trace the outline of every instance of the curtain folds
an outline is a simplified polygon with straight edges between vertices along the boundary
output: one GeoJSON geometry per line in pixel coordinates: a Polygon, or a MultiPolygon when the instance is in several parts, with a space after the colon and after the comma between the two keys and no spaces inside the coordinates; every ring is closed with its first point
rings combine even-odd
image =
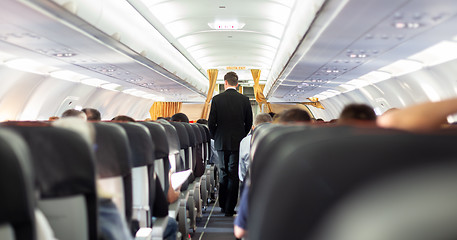
{"type": "Polygon", "coordinates": [[[261,110],[262,108],[262,112],[272,112],[272,109],[270,103],[268,103],[264,95],[263,96],[263,92],[265,85],[260,85],[259,82],[261,70],[259,69],[251,69],[251,73],[254,81],[254,91],[256,100],[258,103],[261,110]],[[261,106],[264,105],[265,105],[265,107],[261,106]]]}
{"type": "Polygon", "coordinates": [[[205,101],[201,116],[201,118],[206,119],[207,119],[208,115],[208,111],[210,102],[213,96],[213,93],[215,89],[218,72],[218,70],[216,69],[208,69],[207,71],[209,79],[209,88],[206,100],[205,101]]]}
{"type": "Polygon", "coordinates": [[[149,112],[150,112],[151,118],[152,120],[156,120],[159,117],[170,117],[175,114],[181,111],[182,106],[182,102],[154,102],[154,103],[149,112]]]}

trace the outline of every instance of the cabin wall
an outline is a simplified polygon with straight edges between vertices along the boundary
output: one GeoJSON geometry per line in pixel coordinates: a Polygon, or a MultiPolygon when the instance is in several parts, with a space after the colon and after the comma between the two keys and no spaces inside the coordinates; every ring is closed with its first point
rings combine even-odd
{"type": "Polygon", "coordinates": [[[153,103],[152,100],[141,98],[115,91],[108,90],[75,82],[66,81],[54,78],[47,75],[25,72],[10,68],[0,64],[0,121],[11,120],[46,120],[51,116],[59,116],[67,109],[78,107],[89,107],[98,109],[101,113],[104,120],[108,120],[117,115],[127,115],[137,119],[142,120],[149,117],[149,110],[153,103]]]}
{"type": "Polygon", "coordinates": [[[400,108],[428,101],[438,101],[457,96],[457,60],[430,67],[426,67],[418,71],[393,78],[374,84],[329,98],[320,101],[325,108],[325,110],[314,108],[309,108],[316,118],[322,118],[327,121],[337,118],[345,105],[352,103],[364,103],[372,106],[377,114],[379,115],[391,108],[400,108]]]}

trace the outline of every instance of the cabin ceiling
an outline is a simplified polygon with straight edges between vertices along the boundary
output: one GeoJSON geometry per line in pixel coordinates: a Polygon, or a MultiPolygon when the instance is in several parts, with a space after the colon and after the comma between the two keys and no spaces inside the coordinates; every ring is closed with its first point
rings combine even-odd
{"type": "Polygon", "coordinates": [[[97,86],[104,87],[115,83],[113,91],[123,91],[152,99],[163,99],[188,102],[203,101],[208,89],[207,69],[219,69],[218,83],[222,83],[223,75],[234,68],[244,85],[253,85],[250,69],[261,69],[260,84],[266,84],[264,93],[271,102],[302,102],[311,96],[323,99],[399,75],[406,67],[391,64],[397,62],[419,68],[426,67],[430,64],[418,53],[444,41],[453,49],[457,34],[457,0],[318,0],[310,1],[288,0],[194,0],[190,1],[170,0],[101,0],[97,1],[75,0],[4,0],[0,9],[0,61],[6,62],[20,58],[27,58],[50,66],[46,74],[65,70],[76,72],[86,77],[102,80],[97,86]]]}

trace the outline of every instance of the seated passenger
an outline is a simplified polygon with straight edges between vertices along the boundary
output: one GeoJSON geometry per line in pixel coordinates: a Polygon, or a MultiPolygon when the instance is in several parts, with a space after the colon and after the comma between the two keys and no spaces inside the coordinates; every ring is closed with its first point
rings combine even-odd
{"type": "Polygon", "coordinates": [[[182,122],[189,123],[189,120],[186,114],[182,113],[178,113],[174,114],[171,118],[170,121],[177,122],[182,122]]]}
{"type": "Polygon", "coordinates": [[[291,109],[285,110],[279,114],[279,116],[277,120],[277,123],[282,124],[303,124],[311,122],[311,118],[308,112],[302,109],[298,108],[293,108],[291,109]]]}
{"type": "Polygon", "coordinates": [[[257,126],[261,124],[273,122],[271,116],[267,113],[261,113],[256,116],[251,132],[244,138],[242,140],[240,144],[239,159],[239,178],[241,182],[240,192],[242,192],[239,205],[238,214],[235,220],[234,227],[234,233],[237,238],[241,238],[245,235],[247,228],[248,201],[248,187],[246,183],[246,179],[248,171],[250,164],[250,145],[251,141],[252,133],[257,126]]]}
{"type": "Polygon", "coordinates": [[[345,106],[342,111],[337,122],[338,124],[347,125],[360,125],[371,126],[369,125],[375,126],[376,124],[376,119],[377,117],[372,107],[369,106],[365,104],[350,104],[346,106],[345,106]]]}
{"type": "Polygon", "coordinates": [[[394,128],[412,131],[426,131],[439,129],[443,124],[447,123],[447,118],[449,115],[457,113],[457,98],[453,98],[437,102],[428,102],[404,108],[386,112],[386,113],[378,117],[377,122],[378,126],[388,128],[394,128]]]}
{"type": "MultiPolygon", "coordinates": [[[[133,239],[126,222],[124,220],[121,216],[112,199],[112,194],[106,191],[97,182],[97,192],[99,200],[98,211],[98,217],[101,233],[101,239],[106,240],[129,240],[133,239]]],[[[77,118],[67,118],[55,121],[52,125],[58,127],[65,128],[76,132],[82,136],[87,141],[89,145],[93,146],[95,141],[95,130],[91,124],[77,118]]]]}
{"type": "Polygon", "coordinates": [[[250,146],[252,134],[252,132],[255,128],[257,126],[263,123],[269,123],[273,122],[271,116],[267,113],[261,113],[256,116],[252,129],[248,134],[247,136],[242,139],[240,143],[239,156],[239,166],[238,170],[239,178],[241,182],[241,185],[240,192],[244,192],[242,190],[243,188],[246,174],[249,168],[250,162],[250,146]]]}
{"type": "Polygon", "coordinates": [[[96,109],[90,108],[85,108],[80,111],[84,112],[86,114],[88,122],[89,121],[101,121],[101,116],[100,112],[96,109]]]}
{"type": "Polygon", "coordinates": [[[66,118],[73,117],[80,118],[84,120],[87,120],[87,117],[85,113],[81,111],[74,109],[68,109],[62,113],[61,118],[66,118]]]}
{"type": "Polygon", "coordinates": [[[124,115],[119,115],[115,117],[110,121],[119,122],[137,122],[134,119],[128,116],[124,115]]]}

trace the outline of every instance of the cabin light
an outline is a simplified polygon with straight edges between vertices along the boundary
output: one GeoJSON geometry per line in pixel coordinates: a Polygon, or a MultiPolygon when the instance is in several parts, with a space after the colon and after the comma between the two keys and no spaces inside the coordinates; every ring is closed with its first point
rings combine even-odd
{"type": "Polygon", "coordinates": [[[106,83],[108,84],[103,84],[99,87],[109,90],[114,91],[120,91],[121,87],[121,85],[119,84],[112,83],[106,83]]]}
{"type": "Polygon", "coordinates": [[[356,89],[356,87],[352,85],[348,84],[342,84],[338,86],[344,89],[344,92],[348,92],[356,89]]]}
{"type": "Polygon", "coordinates": [[[143,91],[138,90],[136,91],[131,92],[128,94],[139,97],[146,95],[147,95],[147,93],[143,91]]]}
{"type": "Polygon", "coordinates": [[[129,94],[133,92],[138,91],[137,89],[131,88],[132,89],[127,89],[121,92],[128,94],[129,94]]]}
{"type": "Polygon", "coordinates": [[[413,72],[420,70],[423,66],[424,65],[420,62],[413,60],[400,60],[378,70],[380,71],[390,73],[394,76],[399,76],[413,72]]]}
{"type": "Polygon", "coordinates": [[[428,66],[432,66],[436,65],[456,59],[457,59],[457,43],[449,41],[442,41],[416,54],[409,57],[408,59],[411,60],[421,62],[428,66]]]}
{"type": "Polygon", "coordinates": [[[65,70],[57,70],[59,71],[54,71],[49,73],[51,77],[55,78],[72,82],[79,82],[82,80],[80,79],[88,78],[88,76],[76,73],[76,72],[65,70]]]}
{"type": "Polygon", "coordinates": [[[77,105],[73,108],[76,110],[80,111],[84,108],[82,106],[78,105],[77,105]]]}
{"type": "Polygon", "coordinates": [[[53,54],[54,56],[59,57],[72,57],[77,55],[76,53],[72,53],[66,52],[68,53],[57,53],[53,54]]]}
{"type": "Polygon", "coordinates": [[[238,30],[242,29],[245,25],[245,23],[239,23],[235,21],[216,21],[213,23],[208,23],[208,26],[213,29],[218,30],[238,30]]]}
{"type": "Polygon", "coordinates": [[[82,78],[81,83],[91,86],[99,87],[103,84],[106,84],[110,82],[103,80],[95,78],[86,78],[88,79],[83,79],[82,78]]]}
{"type": "Polygon", "coordinates": [[[355,86],[357,88],[365,87],[366,86],[370,84],[368,81],[358,79],[355,79],[351,80],[345,83],[344,85],[348,85],[355,86]]]}
{"type": "Polygon", "coordinates": [[[25,59],[19,58],[21,59],[14,59],[6,61],[5,60],[5,65],[11,68],[16,69],[22,71],[39,74],[47,74],[50,72],[58,70],[59,69],[54,67],[48,66],[46,66],[36,61],[29,59],[25,59]]]}
{"type": "Polygon", "coordinates": [[[372,84],[375,83],[383,81],[388,79],[391,78],[392,75],[391,74],[387,72],[377,71],[373,71],[371,72],[360,77],[360,78],[358,79],[367,81],[372,84]]]}

